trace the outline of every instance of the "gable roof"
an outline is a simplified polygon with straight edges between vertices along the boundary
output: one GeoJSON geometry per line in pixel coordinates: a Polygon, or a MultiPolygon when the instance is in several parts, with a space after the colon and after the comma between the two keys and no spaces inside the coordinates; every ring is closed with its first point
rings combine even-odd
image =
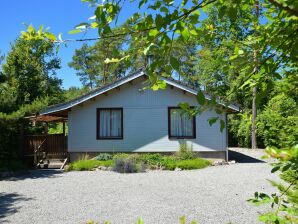
{"type": "MultiPolygon", "coordinates": [[[[145,72],[142,69],[132,74],[119,79],[114,82],[95,89],[81,96],[67,102],[62,103],[50,106],[45,110],[40,113],[40,115],[45,115],[58,113],[62,111],[68,110],[71,108],[91,99],[97,96],[105,93],[124,84],[128,83],[138,78],[143,76],[147,76],[145,72]]],[[[197,95],[198,89],[194,89],[194,88],[180,82],[176,80],[167,78],[161,77],[161,80],[165,81],[167,84],[192,94],[197,95]]],[[[231,104],[227,106],[229,107],[228,108],[235,112],[240,112],[241,110],[239,106],[235,104],[231,104]]],[[[211,100],[211,95],[207,93],[204,93],[206,99],[211,100]]],[[[225,106],[222,102],[218,101],[218,103],[225,106]]]]}

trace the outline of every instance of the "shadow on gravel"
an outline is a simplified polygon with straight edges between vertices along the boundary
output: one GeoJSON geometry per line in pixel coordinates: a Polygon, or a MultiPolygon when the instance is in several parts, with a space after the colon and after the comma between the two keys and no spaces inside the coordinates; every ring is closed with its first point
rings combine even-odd
{"type": "MultiPolygon", "coordinates": [[[[17,181],[27,179],[31,179],[48,178],[55,178],[60,177],[61,174],[63,174],[63,170],[28,170],[30,171],[23,172],[19,174],[13,175],[13,176],[2,179],[2,180],[9,181],[17,181]]],[[[1,182],[1,178],[0,180],[1,182]]]]}
{"type": "Polygon", "coordinates": [[[254,158],[242,153],[230,150],[229,149],[228,155],[229,153],[229,160],[234,160],[238,163],[265,163],[265,161],[254,158]]]}
{"type": "Polygon", "coordinates": [[[13,214],[17,212],[20,208],[20,207],[16,205],[21,201],[27,201],[32,200],[31,198],[27,198],[19,194],[15,193],[0,193],[0,223],[6,223],[5,218],[6,217],[13,214]]]}

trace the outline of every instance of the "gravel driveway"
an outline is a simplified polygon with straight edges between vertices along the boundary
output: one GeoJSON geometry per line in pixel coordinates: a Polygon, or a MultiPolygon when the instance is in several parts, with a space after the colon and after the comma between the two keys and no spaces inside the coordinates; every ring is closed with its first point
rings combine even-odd
{"type": "Polygon", "coordinates": [[[257,223],[257,215],[261,208],[256,208],[245,201],[252,196],[255,191],[261,191],[271,193],[276,191],[265,179],[278,179],[270,173],[270,166],[265,163],[239,163],[235,164],[212,167],[200,170],[188,171],[154,171],[136,174],[121,174],[105,171],[63,173],[56,171],[34,171],[29,175],[15,179],[0,181],[0,223],[56,223],[83,223],[90,219],[102,222],[106,220],[116,224],[136,223],[137,217],[142,217],[146,224],[170,224],[179,223],[179,217],[185,214],[188,219],[197,220],[200,224],[235,223],[257,223]]]}

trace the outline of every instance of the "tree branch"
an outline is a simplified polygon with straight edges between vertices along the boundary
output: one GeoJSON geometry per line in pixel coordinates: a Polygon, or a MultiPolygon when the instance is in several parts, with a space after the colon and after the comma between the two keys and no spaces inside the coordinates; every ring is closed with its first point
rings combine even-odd
{"type": "Polygon", "coordinates": [[[286,11],[290,14],[295,16],[298,17],[298,11],[289,7],[290,6],[285,6],[281,3],[275,0],[268,0],[268,1],[278,8],[279,8],[286,11]]]}

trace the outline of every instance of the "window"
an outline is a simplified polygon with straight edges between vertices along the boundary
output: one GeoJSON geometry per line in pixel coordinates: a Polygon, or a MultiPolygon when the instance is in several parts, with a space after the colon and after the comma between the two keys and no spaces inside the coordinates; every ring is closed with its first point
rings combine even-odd
{"type": "Polygon", "coordinates": [[[169,138],[196,138],[196,128],[195,117],[190,117],[187,113],[183,113],[181,109],[178,107],[169,107],[168,110],[168,130],[169,138]]]}
{"type": "Polygon", "coordinates": [[[123,109],[121,108],[97,108],[97,139],[123,139],[123,109]]]}

